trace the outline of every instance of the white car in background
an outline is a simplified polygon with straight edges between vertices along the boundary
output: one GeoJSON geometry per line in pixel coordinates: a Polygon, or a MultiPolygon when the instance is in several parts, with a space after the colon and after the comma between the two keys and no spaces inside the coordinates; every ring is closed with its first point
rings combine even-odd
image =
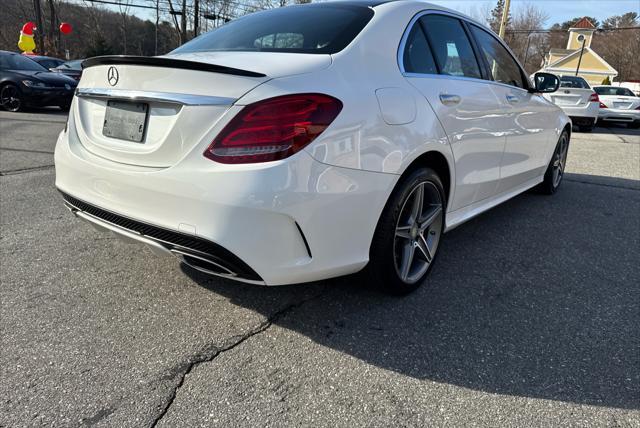
{"type": "Polygon", "coordinates": [[[599,98],[597,94],[583,78],[578,76],[566,76],[560,76],[560,89],[553,93],[545,94],[545,97],[560,107],[571,119],[574,127],[583,132],[591,132],[593,129],[598,118],[599,108],[599,98]]]}
{"type": "MultiPolygon", "coordinates": [[[[540,94],[558,89],[557,76],[538,72],[533,86],[508,47],[489,28],[453,11],[419,1],[383,2],[327,2],[290,6],[247,15],[193,40],[163,57],[110,56],[87,59],[65,130],[59,136],[55,150],[56,182],[68,208],[78,217],[129,240],[144,243],[158,253],[173,254],[195,269],[222,277],[257,284],[276,285],[314,281],[365,270],[371,282],[392,293],[407,293],[420,285],[432,267],[444,232],[535,186],[552,195],[563,178],[571,129],[569,118],[540,94]]],[[[130,257],[143,257],[132,249],[130,257]]]]}
{"type": "Polygon", "coordinates": [[[598,94],[600,101],[598,120],[604,122],[609,122],[626,123],[629,128],[640,128],[640,97],[636,96],[630,89],[624,87],[608,86],[595,86],[593,90],[598,94]]]}

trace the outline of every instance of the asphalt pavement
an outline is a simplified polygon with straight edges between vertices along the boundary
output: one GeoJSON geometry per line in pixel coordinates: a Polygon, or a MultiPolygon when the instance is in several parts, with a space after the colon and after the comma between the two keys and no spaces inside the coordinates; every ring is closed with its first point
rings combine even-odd
{"type": "Polygon", "coordinates": [[[640,426],[640,133],[622,127],[596,128],[592,134],[573,133],[566,178],[557,194],[550,197],[527,192],[446,234],[428,284],[409,297],[389,297],[370,290],[353,276],[318,283],[270,288],[241,284],[202,275],[170,258],[158,258],[140,247],[128,245],[75,219],[65,208],[54,186],[53,151],[57,133],[64,127],[65,115],[54,110],[20,114],[0,113],[0,426],[391,426],[640,426]]]}

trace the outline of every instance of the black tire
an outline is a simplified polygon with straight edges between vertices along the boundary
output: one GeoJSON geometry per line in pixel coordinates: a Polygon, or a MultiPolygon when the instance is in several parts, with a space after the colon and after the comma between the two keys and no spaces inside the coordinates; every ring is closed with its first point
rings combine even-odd
{"type": "Polygon", "coordinates": [[[72,102],[69,102],[59,105],[59,108],[63,111],[68,111],[70,109],[71,103],[72,102]]]}
{"type": "Polygon", "coordinates": [[[537,190],[544,194],[551,195],[555,193],[561,184],[564,173],[569,145],[569,133],[564,129],[557,143],[547,169],[545,173],[543,182],[538,185],[537,190]],[[556,175],[559,171],[559,177],[556,175]]]}
{"type": "Polygon", "coordinates": [[[636,129],[640,128],[640,120],[639,122],[635,122],[629,123],[627,125],[628,128],[632,129],[636,129]]]}
{"type": "Polygon", "coordinates": [[[15,112],[21,111],[24,107],[24,103],[22,99],[22,94],[20,90],[16,85],[10,83],[6,84],[0,88],[0,105],[4,109],[8,111],[15,112]]]}
{"type": "Polygon", "coordinates": [[[594,127],[594,125],[591,125],[587,126],[580,126],[580,131],[586,133],[591,133],[593,131],[594,127]]]}
{"type": "Polygon", "coordinates": [[[444,229],[446,206],[445,194],[441,180],[434,170],[427,168],[418,168],[403,176],[390,197],[378,222],[370,249],[370,260],[363,272],[363,279],[376,288],[390,294],[402,295],[412,292],[422,284],[433,266],[444,229]],[[402,265],[407,259],[409,268],[400,272],[402,265]],[[418,200],[421,192],[423,196],[421,208],[418,200]],[[411,219],[416,217],[418,221],[410,225],[411,219]],[[413,248],[412,256],[407,256],[410,248],[413,248]],[[407,234],[401,238],[399,234],[407,234]],[[418,212],[417,217],[412,214],[418,212]],[[401,278],[404,272],[405,278],[401,278]],[[407,210],[411,211],[409,216],[407,210]]]}

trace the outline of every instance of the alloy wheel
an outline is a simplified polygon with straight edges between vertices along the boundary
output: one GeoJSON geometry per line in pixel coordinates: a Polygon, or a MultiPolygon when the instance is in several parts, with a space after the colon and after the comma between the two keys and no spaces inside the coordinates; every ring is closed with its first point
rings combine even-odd
{"type": "Polygon", "coordinates": [[[394,259],[396,271],[401,280],[406,283],[411,284],[418,282],[424,277],[435,256],[442,232],[443,216],[443,206],[442,197],[436,186],[427,180],[419,183],[413,188],[404,202],[399,215],[395,230],[394,247],[394,259]]]}
{"type": "Polygon", "coordinates": [[[6,85],[0,92],[0,105],[5,109],[12,112],[15,112],[19,110],[21,106],[21,100],[19,92],[17,88],[11,85],[6,85]]]}
{"type": "Polygon", "coordinates": [[[558,187],[561,181],[563,176],[567,158],[568,150],[568,137],[564,133],[559,142],[555,154],[554,152],[553,169],[553,179],[552,183],[554,188],[558,187]]]}

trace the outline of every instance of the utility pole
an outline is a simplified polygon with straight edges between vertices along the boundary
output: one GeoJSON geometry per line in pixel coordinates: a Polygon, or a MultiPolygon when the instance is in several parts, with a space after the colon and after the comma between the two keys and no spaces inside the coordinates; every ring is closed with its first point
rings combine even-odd
{"type": "Polygon", "coordinates": [[[41,7],[40,0],[34,0],[34,9],[36,17],[36,22],[37,30],[36,34],[37,46],[37,53],[41,54],[43,48],[44,40],[44,29],[43,24],[41,7]]]}
{"type": "Polygon", "coordinates": [[[194,31],[194,37],[197,37],[199,32],[199,0],[194,0],[194,27],[193,25],[194,31]]]}
{"type": "Polygon", "coordinates": [[[186,0],[183,0],[182,3],[181,25],[181,43],[185,43],[187,40],[187,5],[186,0]]]}
{"type": "Polygon", "coordinates": [[[526,62],[528,58],[528,54],[530,45],[531,37],[532,33],[528,33],[527,38],[527,42],[525,50],[524,57],[523,65],[525,68],[526,71],[526,62]]]}
{"type": "Polygon", "coordinates": [[[505,32],[507,24],[509,14],[510,4],[510,0],[505,0],[505,1],[502,13],[502,17],[499,29],[499,37],[503,39],[504,39],[505,32]]]}
{"type": "Polygon", "coordinates": [[[158,54],[158,36],[159,16],[159,0],[156,0],[156,11],[155,32],[155,42],[154,55],[157,56],[158,54]]]}
{"type": "Polygon", "coordinates": [[[579,60],[577,66],[575,75],[578,76],[579,71],[583,54],[586,41],[586,37],[583,35],[579,35],[578,38],[579,41],[581,37],[582,39],[582,45],[580,53],[579,60]]]}

